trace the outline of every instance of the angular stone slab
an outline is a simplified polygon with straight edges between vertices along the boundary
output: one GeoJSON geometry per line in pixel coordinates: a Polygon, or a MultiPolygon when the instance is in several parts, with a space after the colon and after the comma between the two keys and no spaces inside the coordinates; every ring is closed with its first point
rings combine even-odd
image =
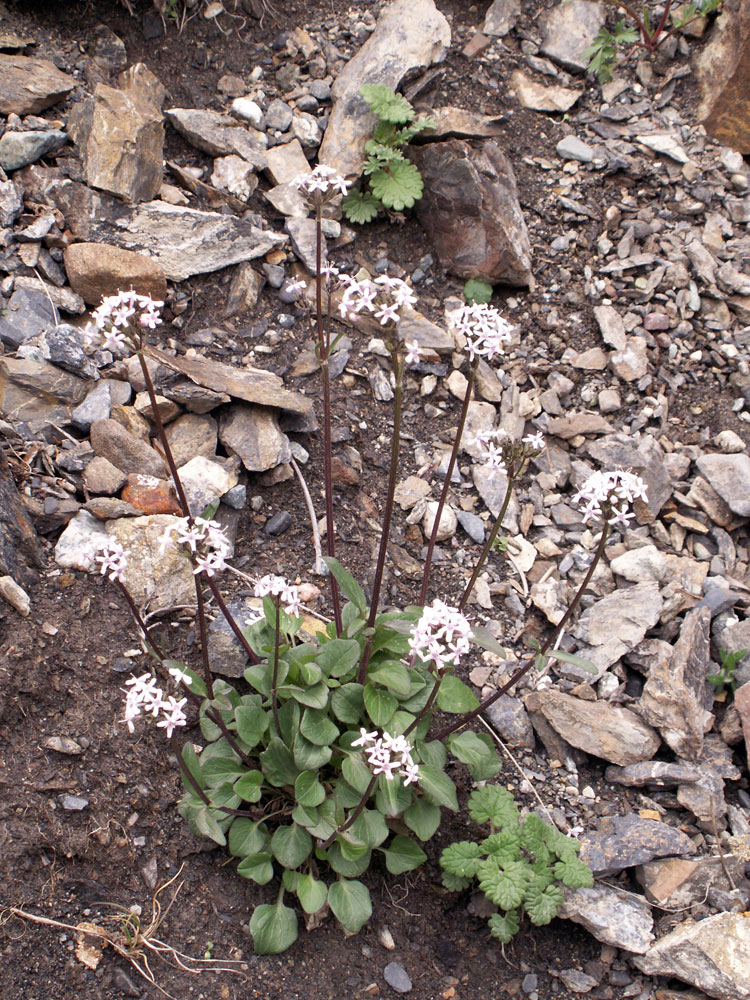
{"type": "Polygon", "coordinates": [[[76,82],[74,78],[58,69],[51,61],[39,58],[5,54],[0,53],[0,114],[7,115],[13,113],[20,115],[37,114],[56,103],[74,89],[76,82]]]}
{"type": "Polygon", "coordinates": [[[176,130],[196,148],[213,156],[238,155],[248,162],[257,170],[265,169],[268,163],[264,152],[266,140],[265,134],[241,125],[231,116],[214,111],[193,109],[173,108],[165,112],[166,117],[176,130]]]}
{"type": "Polygon", "coordinates": [[[631,894],[601,885],[571,890],[564,889],[564,902],[558,913],[558,917],[571,920],[581,925],[594,937],[601,942],[638,954],[646,953],[653,939],[653,919],[649,905],[631,894]]]}
{"type": "Polygon", "coordinates": [[[115,244],[125,249],[148,253],[160,265],[168,280],[180,282],[193,275],[215,271],[239,262],[258,258],[287,240],[284,234],[259,229],[248,222],[232,216],[171,205],[157,200],[138,206],[117,222],[94,219],[89,227],[88,239],[115,244]]]}
{"type": "Polygon", "coordinates": [[[319,162],[328,164],[350,180],[360,175],[364,159],[364,144],[371,136],[377,120],[359,94],[363,83],[381,83],[395,90],[409,70],[424,68],[443,59],[452,38],[448,21],[437,9],[433,0],[394,0],[379,18],[375,31],[339,74],[332,88],[334,107],[319,152],[319,162]]]}
{"type": "Polygon", "coordinates": [[[646,819],[632,813],[625,816],[610,817],[603,819],[598,831],[587,833],[581,838],[580,859],[590,866],[596,875],[609,875],[650,861],[657,857],[693,855],[696,849],[692,841],[685,833],[665,823],[646,819]]]}
{"type": "Polygon", "coordinates": [[[542,42],[541,51],[551,59],[568,69],[576,71],[585,71],[589,61],[583,58],[583,53],[591,44],[605,22],[605,4],[580,0],[571,0],[566,3],[559,3],[540,17],[539,24],[542,34],[542,42]]]}
{"type": "Polygon", "coordinates": [[[162,302],[167,292],[166,279],[161,268],[151,257],[101,243],[77,243],[67,246],[64,252],[64,264],[71,287],[90,305],[98,306],[103,297],[112,295],[121,290],[133,289],[142,295],[147,295],[162,302]]]}
{"type": "Polygon", "coordinates": [[[241,369],[205,358],[173,357],[154,347],[149,347],[146,352],[169,368],[185,376],[195,383],[218,393],[226,393],[238,399],[268,407],[275,407],[303,417],[310,421],[315,421],[312,401],[301,393],[283,388],[283,380],[272,373],[247,367],[241,369]]]}
{"type": "Polygon", "coordinates": [[[701,473],[734,513],[744,517],[750,517],[750,458],[745,452],[734,454],[709,454],[701,456],[696,463],[701,473]]]}
{"type": "MultiPolygon", "coordinates": [[[[585,610],[571,633],[583,644],[577,651],[579,655],[588,660],[602,673],[640,643],[648,632],[659,620],[663,604],[658,584],[654,582],[645,582],[626,589],[615,590],[585,610]]],[[[563,673],[584,679],[588,679],[564,665],[563,673]]]]}
{"type": "Polygon", "coordinates": [[[630,710],[601,701],[585,701],[558,691],[550,690],[537,693],[539,706],[546,719],[566,742],[593,755],[622,766],[641,762],[652,758],[659,748],[660,740],[655,731],[630,710]]]}
{"type": "Polygon", "coordinates": [[[531,251],[528,233],[518,199],[515,176],[509,159],[494,141],[486,140],[477,148],[459,139],[418,147],[415,157],[424,181],[424,192],[415,209],[418,219],[429,235],[444,266],[458,277],[526,287],[531,281],[531,251]]]}
{"type": "Polygon", "coordinates": [[[673,977],[697,987],[718,1000],[750,1000],[750,918],[745,914],[724,912],[708,917],[700,922],[686,921],[656,943],[647,954],[633,958],[633,963],[645,974],[673,977]]]}

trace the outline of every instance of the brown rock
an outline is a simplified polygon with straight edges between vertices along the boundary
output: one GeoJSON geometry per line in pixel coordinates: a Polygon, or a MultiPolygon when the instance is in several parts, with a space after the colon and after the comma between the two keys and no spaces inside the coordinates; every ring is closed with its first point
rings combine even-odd
{"type": "Polygon", "coordinates": [[[216,420],[212,417],[195,413],[188,413],[171,423],[166,429],[166,434],[176,465],[178,469],[197,456],[213,457],[216,451],[217,435],[217,427],[216,420]]]}
{"type": "Polygon", "coordinates": [[[101,456],[96,456],[88,464],[83,473],[83,485],[89,493],[112,496],[120,490],[127,480],[127,475],[115,466],[107,459],[101,456]]]}
{"type": "Polygon", "coordinates": [[[181,514],[182,512],[174,486],[171,482],[148,475],[132,474],[127,476],[127,480],[120,497],[143,514],[181,514]]]}
{"type": "Polygon", "coordinates": [[[141,473],[163,479],[167,477],[167,471],[159,454],[145,442],[131,434],[113,418],[94,422],[90,430],[90,440],[95,453],[106,458],[118,468],[127,473],[141,473]]]}
{"type": "Polygon", "coordinates": [[[744,883],[744,862],[739,858],[729,854],[722,859],[718,857],[705,857],[694,859],[673,858],[655,861],[639,866],[636,870],[636,880],[643,887],[647,900],[661,907],[678,908],[687,907],[705,900],[709,888],[715,884],[728,889],[724,867],[728,869],[736,884],[744,883]]]}
{"type": "Polygon", "coordinates": [[[358,486],[360,482],[360,477],[357,471],[339,457],[334,455],[331,459],[331,476],[334,484],[345,486],[358,486]]]}
{"type": "Polygon", "coordinates": [[[146,295],[163,302],[167,290],[166,279],[160,266],[151,258],[135,252],[100,243],[76,243],[67,247],[64,252],[64,263],[70,286],[90,305],[98,305],[103,297],[115,294],[121,290],[133,289],[142,295],[146,295]]]}
{"type": "Polygon", "coordinates": [[[166,96],[166,89],[144,63],[135,63],[119,74],[118,79],[118,86],[124,92],[135,102],[141,104],[150,103],[157,109],[162,109],[166,96]]]}
{"type": "Polygon", "coordinates": [[[18,582],[28,585],[34,582],[43,563],[43,555],[37,534],[21,499],[4,452],[0,452],[0,575],[10,575],[18,582]]]}
{"type": "Polygon", "coordinates": [[[725,0],[721,14],[717,21],[714,36],[696,60],[696,67],[701,96],[698,117],[706,129],[716,140],[745,154],[750,153],[750,0],[725,0]]]}
{"type": "Polygon", "coordinates": [[[229,453],[239,457],[248,471],[261,472],[271,469],[280,464],[289,462],[291,455],[289,441],[279,428],[275,412],[267,407],[235,403],[222,414],[219,425],[219,438],[229,453]]]}
{"type": "Polygon", "coordinates": [[[70,116],[69,128],[84,162],[84,172],[87,184],[133,203],[152,200],[156,197],[162,182],[164,133],[161,113],[150,103],[137,103],[123,92],[103,84],[97,84],[93,97],[76,106],[70,116]]]}
{"type": "Polygon", "coordinates": [[[54,104],[74,89],[76,82],[72,77],[61,71],[50,61],[43,59],[18,55],[0,54],[0,113],[7,115],[13,113],[20,115],[37,114],[54,104]]]}
{"type": "Polygon", "coordinates": [[[745,742],[748,761],[750,767],[750,681],[735,690],[735,699],[734,704],[741,719],[745,742]]]}
{"type": "Polygon", "coordinates": [[[417,217],[429,235],[442,262],[448,271],[460,277],[524,286],[531,281],[531,254],[528,234],[518,199],[515,178],[510,161],[494,140],[487,140],[476,148],[458,139],[420,148],[415,155],[425,183],[423,198],[415,204],[417,217]]]}
{"type": "Polygon", "coordinates": [[[132,406],[118,405],[112,407],[110,414],[110,418],[117,421],[120,424],[132,435],[148,443],[150,439],[150,426],[146,418],[141,414],[132,406]]]}
{"type": "Polygon", "coordinates": [[[580,858],[598,875],[610,874],[648,862],[655,858],[676,855],[693,855],[696,849],[690,838],[683,832],[665,823],[643,818],[632,813],[624,816],[605,817],[597,831],[586,833],[581,839],[580,858]]]}

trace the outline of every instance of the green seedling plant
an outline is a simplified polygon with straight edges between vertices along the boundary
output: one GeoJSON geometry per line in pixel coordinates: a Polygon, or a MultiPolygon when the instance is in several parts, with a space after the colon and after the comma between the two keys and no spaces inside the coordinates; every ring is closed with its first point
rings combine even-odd
{"type": "Polygon", "coordinates": [[[612,80],[618,51],[622,46],[630,46],[632,50],[640,48],[651,54],[655,54],[669,38],[696,20],[716,11],[721,5],[722,0],[702,0],[682,5],[677,13],[673,8],[673,0],[667,0],[659,17],[653,17],[648,5],[644,3],[639,7],[624,0],[603,0],[608,4],[627,14],[631,21],[631,25],[623,18],[618,21],[613,32],[602,26],[592,44],[583,52],[583,58],[588,60],[588,71],[597,76],[600,84],[612,80]]]}
{"type": "MultiPolygon", "coordinates": [[[[470,622],[466,611],[479,574],[491,554],[516,483],[545,447],[540,433],[513,440],[499,428],[478,437],[483,462],[507,479],[505,497],[456,607],[429,597],[436,528],[429,534],[419,597],[404,607],[380,607],[398,474],[405,370],[420,363],[420,344],[402,338],[398,323],[417,298],[405,282],[387,275],[350,277],[322,259],[322,221],[325,205],[347,193],[346,180],[321,164],[296,182],[316,221],[317,266],[313,286],[299,280],[286,286],[300,297],[310,291],[321,381],[326,550],[332,617],[310,633],[297,587],[278,575],[258,576],[253,587],[257,608],[250,620],[239,622],[228,608],[217,582],[231,554],[231,544],[212,512],[191,510],[160,415],[147,357],[149,334],[161,324],[161,304],[130,290],[105,299],[95,314],[88,340],[116,355],[136,355],[151,403],[152,421],[183,512],[166,529],[161,546],[179,550],[194,574],[198,655],[194,665],[171,659],[130,594],[129,585],[141,572],[112,539],[91,553],[91,562],[120,589],[152,660],[152,669],[125,681],[124,721],[131,733],[146,720],[164,731],[181,766],[184,792],[178,809],[194,833],[224,847],[237,861],[238,874],[261,887],[273,885],[271,900],[256,905],[248,923],[256,953],[284,952],[298,938],[299,912],[318,920],[330,912],[348,934],[357,932],[370,918],[373,903],[363,878],[377,858],[393,876],[414,870],[426,860],[425,846],[440,827],[442,810],[458,810],[456,786],[446,766],[465,765],[474,781],[485,782],[496,776],[501,766],[490,737],[467,726],[530,671],[563,654],[553,648],[587,588],[613,528],[629,524],[635,498],[645,498],[644,482],[628,471],[595,472],[583,484],[573,501],[584,505],[583,522],[600,521],[599,539],[588,571],[561,622],[500,688],[481,702],[461,677],[473,644],[506,658],[496,639],[470,622]],[[390,355],[394,389],[391,449],[377,558],[369,596],[336,558],[329,358],[338,338],[336,312],[342,322],[375,324],[390,355]],[[225,619],[248,661],[242,677],[231,682],[216,674],[208,657],[208,600],[225,619]],[[199,728],[199,741],[177,737],[188,724],[199,728]],[[442,727],[432,726],[435,712],[442,713],[442,727]]],[[[459,450],[478,365],[499,357],[510,338],[510,325],[486,303],[462,305],[449,320],[468,365],[467,388],[433,524],[439,524],[459,450]]],[[[536,904],[530,895],[525,910],[540,919],[553,902],[549,883],[536,904]]]]}
{"type": "Polygon", "coordinates": [[[563,900],[562,885],[572,888],[593,886],[593,872],[577,857],[581,845],[574,839],[564,835],[533,812],[522,818],[511,793],[505,788],[495,785],[486,785],[472,792],[468,801],[468,814],[477,824],[489,824],[489,835],[480,841],[469,840],[452,843],[440,856],[444,885],[451,891],[461,891],[476,883],[485,895],[499,910],[488,918],[490,933],[503,944],[509,942],[519,930],[524,915],[536,926],[548,924],[556,915],[563,900]]]}
{"type": "Polygon", "coordinates": [[[725,688],[733,695],[737,684],[734,674],[738,665],[750,651],[746,648],[734,651],[719,650],[720,668],[717,673],[707,675],[705,679],[715,687],[715,697],[719,699],[726,697],[725,688]]]}
{"type": "Polygon", "coordinates": [[[464,286],[463,293],[465,300],[468,304],[487,304],[491,301],[493,293],[493,289],[492,285],[480,279],[469,279],[464,286]]]}
{"type": "Polygon", "coordinates": [[[423,181],[418,167],[405,156],[404,149],[418,133],[435,127],[434,120],[428,116],[416,116],[415,111],[406,98],[382,84],[364,84],[359,92],[379,120],[370,139],[365,144],[366,159],[363,169],[370,190],[349,192],[342,202],[343,211],[349,221],[362,224],[372,221],[382,208],[399,212],[411,207],[423,196],[423,181]]]}

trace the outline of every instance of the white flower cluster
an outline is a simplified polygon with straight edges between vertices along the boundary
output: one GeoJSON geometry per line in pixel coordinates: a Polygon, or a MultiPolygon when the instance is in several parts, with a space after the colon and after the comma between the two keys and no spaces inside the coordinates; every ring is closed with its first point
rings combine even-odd
{"type": "Polygon", "coordinates": [[[402,280],[386,275],[382,275],[374,279],[364,279],[360,281],[345,275],[340,275],[340,281],[344,284],[345,288],[339,308],[342,316],[354,322],[363,311],[369,312],[384,326],[390,323],[397,324],[401,318],[401,310],[406,307],[413,307],[418,300],[408,284],[402,280]]]}
{"type": "Polygon", "coordinates": [[[447,605],[439,599],[435,599],[431,606],[425,606],[419,620],[412,629],[409,645],[412,652],[425,662],[432,661],[438,671],[457,666],[460,658],[470,650],[471,627],[467,618],[458,610],[447,605]]]}
{"type": "Polygon", "coordinates": [[[317,192],[324,195],[338,192],[342,195],[346,195],[349,184],[335,169],[324,164],[318,164],[311,172],[299,175],[293,179],[292,184],[302,193],[313,195],[317,192]]]}
{"type": "Polygon", "coordinates": [[[480,448],[479,461],[483,464],[507,474],[507,467],[505,454],[510,442],[507,432],[501,428],[479,431],[475,435],[474,442],[480,448]]]}
{"type": "Polygon", "coordinates": [[[216,521],[187,517],[178,519],[167,527],[162,536],[160,550],[162,554],[174,543],[186,547],[190,550],[194,574],[205,572],[209,578],[226,568],[226,560],[231,547],[223,528],[216,521]]]}
{"type": "Polygon", "coordinates": [[[254,596],[261,598],[266,596],[279,597],[287,614],[295,617],[299,616],[301,609],[301,604],[298,587],[288,584],[283,577],[272,575],[265,575],[254,586],[254,596]]]}
{"type": "Polygon", "coordinates": [[[362,747],[373,775],[384,774],[387,780],[392,780],[395,772],[403,777],[405,786],[419,779],[419,766],[415,764],[411,756],[412,747],[404,736],[392,737],[385,730],[380,738],[377,732],[368,733],[363,726],[360,730],[360,738],[352,743],[352,747],[362,747]]]}
{"type": "Polygon", "coordinates": [[[583,518],[585,524],[594,516],[602,517],[611,525],[626,525],[635,516],[631,508],[635,499],[647,500],[647,487],[642,478],[630,471],[616,470],[611,472],[597,471],[591,475],[573,498],[573,502],[578,504],[585,503],[583,518]]]}
{"type": "MultiPolygon", "coordinates": [[[[139,327],[152,330],[162,323],[160,312],[164,303],[153,299],[149,296],[140,295],[131,289],[104,298],[101,304],[92,315],[94,330],[100,342],[100,346],[115,353],[123,353],[135,345],[132,333],[133,329],[139,327]]],[[[89,339],[93,339],[94,333],[90,327],[86,333],[89,339]]]]}
{"type": "Polygon", "coordinates": [[[453,331],[466,339],[466,350],[471,363],[478,356],[490,361],[504,350],[504,345],[510,342],[512,334],[512,327],[500,314],[498,310],[485,303],[475,303],[465,305],[449,315],[449,324],[453,331]]]}
{"type": "Polygon", "coordinates": [[[106,576],[112,581],[122,582],[122,577],[127,566],[129,551],[124,550],[121,544],[114,540],[110,540],[95,553],[94,559],[99,565],[101,574],[106,576]]]}
{"type": "MultiPolygon", "coordinates": [[[[150,715],[155,719],[158,727],[166,730],[166,737],[170,738],[175,728],[187,725],[184,710],[187,698],[178,700],[172,695],[165,698],[163,690],[159,687],[155,678],[148,672],[137,678],[132,676],[126,683],[126,698],[124,720],[130,732],[134,732],[134,721],[145,715],[150,715]]],[[[176,668],[172,668],[169,673],[179,682],[190,684],[191,680],[188,675],[176,668]]]]}

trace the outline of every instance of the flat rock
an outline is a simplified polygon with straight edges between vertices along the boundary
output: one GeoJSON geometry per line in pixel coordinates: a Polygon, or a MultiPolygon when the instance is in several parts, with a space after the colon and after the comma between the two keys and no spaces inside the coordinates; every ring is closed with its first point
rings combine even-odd
{"type": "Polygon", "coordinates": [[[520,0],[495,0],[486,13],[482,31],[485,35],[493,37],[504,37],[515,25],[520,15],[521,5],[520,0]]]}
{"type": "Polygon", "coordinates": [[[707,707],[706,702],[713,702],[710,694],[707,699],[706,676],[711,670],[710,649],[710,634],[711,612],[707,606],[692,610],[686,615],[670,658],[657,660],[653,665],[638,704],[639,711],[645,720],[658,729],[666,743],[681,757],[697,761],[701,756],[704,734],[712,728],[714,717],[707,707]]]}
{"type": "Polygon", "coordinates": [[[750,458],[745,452],[736,454],[706,454],[697,459],[698,469],[734,513],[744,517],[750,517],[750,458]]]}
{"type": "Polygon", "coordinates": [[[675,136],[668,133],[649,133],[635,136],[636,140],[647,148],[666,156],[670,159],[681,164],[685,164],[690,160],[675,136]]]}
{"type": "MultiPolygon", "coordinates": [[[[502,471],[482,465],[472,465],[472,478],[475,486],[481,498],[493,516],[497,518],[502,507],[507,489],[508,481],[502,471]]],[[[501,526],[510,534],[515,535],[519,533],[519,525],[518,521],[520,509],[515,492],[513,492],[501,526]]]]}
{"type": "Polygon", "coordinates": [[[580,888],[576,890],[563,889],[564,901],[558,912],[558,917],[581,924],[593,937],[604,943],[631,953],[642,954],[647,952],[653,940],[653,919],[650,908],[646,902],[633,894],[601,885],[588,888],[580,888]]]}
{"type": "Polygon", "coordinates": [[[305,155],[299,140],[295,139],[290,142],[273,147],[267,150],[265,154],[266,162],[266,170],[276,185],[290,184],[298,177],[311,172],[310,165],[305,155]]]}
{"type": "Polygon", "coordinates": [[[23,210],[23,196],[20,188],[11,180],[0,180],[0,226],[7,227],[13,224],[23,210]]]}
{"type": "Polygon", "coordinates": [[[333,108],[319,153],[319,161],[332,167],[340,174],[350,179],[358,177],[363,167],[365,142],[370,138],[377,120],[359,93],[363,83],[384,84],[395,91],[408,72],[426,68],[444,58],[452,36],[448,21],[437,9],[433,0],[393,0],[378,19],[376,29],[338,75],[332,88],[333,108]]]}
{"type": "Polygon", "coordinates": [[[502,117],[480,114],[450,105],[430,108],[429,115],[435,126],[420,133],[420,140],[432,142],[450,138],[473,139],[478,139],[497,137],[503,133],[503,121],[502,117]]]}
{"type": "Polygon", "coordinates": [[[612,306],[603,305],[595,307],[593,311],[603,339],[606,344],[616,350],[623,350],[627,342],[627,335],[624,323],[619,311],[612,306]]]}
{"type": "Polygon", "coordinates": [[[593,755],[622,766],[651,759],[660,747],[660,741],[655,731],[631,710],[601,701],[586,701],[558,691],[551,690],[538,693],[538,705],[547,720],[566,742],[593,755]]]}
{"type": "Polygon", "coordinates": [[[740,717],[745,743],[748,762],[750,767],[750,681],[737,688],[735,692],[735,707],[740,717]]]}
{"type": "Polygon", "coordinates": [[[605,772],[606,780],[630,787],[654,786],[659,788],[670,787],[684,783],[690,783],[698,780],[700,776],[698,768],[692,765],[672,763],[660,761],[646,761],[622,767],[608,767],[605,772]]]}
{"type": "Polygon", "coordinates": [[[242,201],[247,201],[257,188],[258,180],[253,166],[241,157],[233,155],[219,157],[215,160],[210,183],[219,190],[228,192],[242,201]]]}
{"type": "MultiPolygon", "coordinates": [[[[219,615],[210,623],[208,637],[208,654],[212,672],[221,676],[231,678],[240,678],[248,664],[248,657],[242,645],[233,632],[224,615],[219,615]]],[[[258,600],[253,599],[242,601],[228,601],[228,609],[242,630],[250,623],[257,619],[259,613],[258,600]]]]}
{"type": "Polygon", "coordinates": [[[607,817],[602,820],[599,830],[586,833],[581,839],[580,859],[590,866],[596,875],[609,875],[650,861],[659,857],[695,854],[695,847],[692,841],[685,833],[665,823],[643,818],[633,813],[623,816],[607,817]]]}
{"type": "MultiPolygon", "coordinates": [[[[571,633],[583,644],[576,650],[579,655],[593,663],[601,674],[640,643],[648,632],[659,620],[663,604],[658,584],[651,582],[637,584],[627,589],[617,589],[585,609],[571,633]]],[[[570,675],[570,665],[561,665],[561,669],[566,675],[570,675]]],[[[587,678],[575,671],[572,675],[579,679],[592,679],[590,674],[587,678]]]]}
{"type": "Polygon", "coordinates": [[[6,171],[14,171],[35,162],[44,156],[58,149],[68,141],[68,137],[66,133],[56,129],[36,130],[21,132],[6,131],[0,139],[0,168],[6,171]]]}
{"type": "Polygon", "coordinates": [[[549,421],[548,433],[566,440],[581,434],[610,434],[614,429],[608,420],[596,413],[578,412],[565,417],[554,418],[549,421]]]}
{"type": "Polygon", "coordinates": [[[695,67],[701,95],[701,100],[697,116],[709,134],[719,142],[744,154],[750,153],[750,41],[750,4],[745,0],[737,0],[731,5],[726,5],[714,24],[708,44],[695,57],[695,67]]]}
{"type": "Polygon", "coordinates": [[[152,515],[143,517],[125,518],[108,522],[106,527],[108,538],[114,538],[129,554],[129,564],[124,573],[123,582],[138,606],[154,612],[195,604],[195,585],[191,562],[186,552],[179,546],[168,546],[162,551],[161,542],[166,529],[177,520],[169,515],[152,515]]]}
{"type": "Polygon", "coordinates": [[[253,472],[262,472],[290,461],[291,455],[289,440],[280,430],[274,410],[266,406],[253,406],[235,402],[222,413],[219,424],[219,439],[230,454],[237,455],[247,470],[253,472]]]}
{"type": "Polygon", "coordinates": [[[141,514],[171,514],[180,515],[182,512],[173,483],[170,481],[139,473],[127,475],[126,485],[122,488],[121,499],[130,505],[141,514]]]}
{"type": "Polygon", "coordinates": [[[475,147],[460,139],[418,147],[414,156],[424,179],[424,192],[415,209],[418,219],[429,235],[444,266],[456,276],[520,286],[528,285],[531,278],[531,251],[528,233],[518,199],[515,176],[509,159],[495,141],[487,140],[475,147]]]}
{"type": "Polygon", "coordinates": [[[285,389],[281,377],[268,372],[248,367],[239,368],[205,358],[196,357],[172,356],[156,348],[148,348],[148,354],[169,368],[185,376],[201,387],[239,399],[268,407],[275,407],[304,419],[306,431],[318,429],[311,400],[299,392],[285,389]]]}
{"type": "Polygon", "coordinates": [[[528,109],[542,112],[557,113],[565,113],[574,105],[584,92],[583,88],[570,88],[558,84],[548,85],[542,84],[521,70],[515,70],[511,75],[511,85],[521,106],[528,109]]]}
{"type": "Polygon", "coordinates": [[[188,413],[171,422],[165,429],[166,435],[176,465],[178,469],[197,456],[203,456],[209,458],[215,456],[217,440],[217,424],[215,419],[208,415],[188,413]]]}
{"type": "Polygon", "coordinates": [[[484,714],[503,741],[511,747],[520,748],[535,749],[536,742],[531,721],[525,709],[522,701],[518,698],[503,694],[499,699],[487,708],[484,714]]]}
{"type": "Polygon", "coordinates": [[[7,115],[13,113],[23,115],[37,114],[58,102],[75,88],[76,82],[73,77],[61,71],[50,61],[44,59],[13,54],[0,54],[0,114],[7,115]]]}
{"type": "Polygon", "coordinates": [[[59,287],[39,278],[26,275],[16,275],[14,287],[16,291],[25,290],[44,294],[48,302],[60,311],[78,315],[82,314],[86,308],[83,299],[79,296],[69,287],[59,287]]]}
{"type": "Polygon", "coordinates": [[[539,24],[542,34],[541,51],[551,59],[569,69],[576,71],[583,71],[587,70],[588,60],[582,56],[605,23],[605,8],[603,4],[581,0],[570,0],[570,2],[556,5],[540,17],[539,24]]]}
{"type": "MultiPolygon", "coordinates": [[[[2,407],[8,412],[11,389],[15,387],[37,396],[43,402],[53,401],[74,406],[80,403],[90,388],[90,382],[62,370],[55,365],[30,359],[7,356],[0,361],[0,374],[4,365],[7,379],[2,407]]],[[[4,381],[0,378],[0,391],[4,381]]]]}
{"type": "Polygon", "coordinates": [[[102,456],[95,456],[88,464],[83,473],[83,483],[87,491],[92,494],[114,496],[120,490],[127,480],[127,474],[115,466],[107,459],[102,456]]]}
{"type": "Polygon", "coordinates": [[[687,920],[655,943],[645,955],[634,957],[632,961],[646,975],[673,977],[697,987],[718,1000],[748,1000],[750,996],[750,920],[745,914],[731,913],[720,913],[697,922],[687,920]]]}
{"type": "Polygon", "coordinates": [[[259,229],[247,221],[228,215],[171,205],[161,201],[154,201],[138,206],[115,222],[105,218],[93,219],[88,229],[90,238],[131,250],[145,252],[161,267],[168,280],[180,282],[193,275],[222,269],[230,265],[262,256],[286,241],[285,234],[259,229]]]}
{"type": "Polygon", "coordinates": [[[630,550],[611,560],[610,567],[615,574],[631,582],[637,583],[650,582],[661,582],[665,579],[668,568],[668,563],[665,555],[655,545],[647,545],[630,550]]]}
{"type": "Polygon", "coordinates": [[[636,879],[643,889],[647,899],[653,904],[662,908],[677,909],[687,908],[706,899],[709,889],[715,885],[728,889],[725,867],[737,886],[745,883],[744,864],[741,858],[728,854],[723,857],[703,857],[692,859],[675,858],[653,861],[638,867],[635,873],[636,879]]]}
{"type": "Polygon", "coordinates": [[[224,464],[202,455],[197,455],[180,468],[180,478],[186,494],[190,511],[193,516],[199,516],[211,504],[218,500],[238,483],[238,475],[224,464]]]}
{"type": "Polygon", "coordinates": [[[172,108],[165,112],[166,117],[177,131],[198,149],[215,157],[236,154],[250,164],[256,170],[264,170],[267,164],[265,153],[266,139],[264,133],[240,124],[231,116],[214,111],[193,109],[172,108]]]}
{"type": "Polygon", "coordinates": [[[24,343],[38,336],[56,324],[56,317],[48,298],[40,291],[19,288],[15,290],[0,314],[0,341],[13,351],[24,343]]]}
{"type": "Polygon", "coordinates": [[[65,248],[64,263],[70,286],[90,305],[98,306],[103,298],[131,288],[142,295],[147,295],[156,300],[163,301],[167,292],[166,280],[163,270],[151,257],[103,243],[74,243],[65,248]]]}
{"type": "Polygon", "coordinates": [[[150,103],[137,102],[122,91],[100,83],[95,88],[93,97],[74,107],[69,119],[69,128],[84,163],[84,173],[87,184],[119,197],[131,203],[151,200],[156,197],[162,182],[164,134],[161,112],[150,103]]]}
{"type": "Polygon", "coordinates": [[[91,444],[96,454],[106,458],[124,473],[140,473],[163,479],[167,478],[167,471],[161,456],[146,442],[127,431],[119,422],[111,418],[94,422],[90,429],[91,444]]]}
{"type": "Polygon", "coordinates": [[[395,502],[398,503],[402,510],[409,510],[413,507],[421,500],[425,499],[431,493],[431,485],[424,479],[415,475],[411,475],[397,484],[395,492],[395,502]]]}

